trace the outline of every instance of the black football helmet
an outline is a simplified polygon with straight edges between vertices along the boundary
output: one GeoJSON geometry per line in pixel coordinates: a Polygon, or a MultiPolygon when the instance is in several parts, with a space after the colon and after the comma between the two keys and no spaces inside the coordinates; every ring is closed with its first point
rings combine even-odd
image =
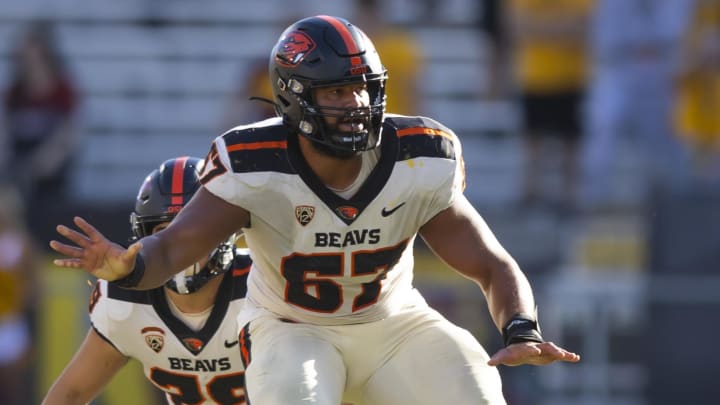
{"type": "Polygon", "coordinates": [[[269,73],[276,111],[286,125],[313,141],[323,150],[339,157],[347,157],[378,146],[381,140],[381,132],[386,103],[385,87],[387,73],[373,44],[363,31],[342,18],[320,15],[303,19],[289,26],[283,33],[272,51],[269,62],[269,73]],[[342,85],[362,82],[366,84],[370,97],[370,105],[362,108],[334,108],[322,107],[322,112],[314,99],[312,90],[317,87],[342,85]],[[349,132],[326,126],[323,116],[335,116],[340,121],[359,123],[364,125],[351,127],[360,129],[349,132]]]}
{"type": "MultiPolygon", "coordinates": [[[[134,212],[129,216],[133,235],[132,241],[152,234],[155,227],[163,222],[170,222],[200,187],[199,175],[204,165],[204,161],[198,158],[185,156],[167,160],[147,176],[140,188],[136,199],[134,212]]],[[[165,286],[180,294],[189,294],[195,292],[204,285],[212,278],[225,273],[230,269],[234,257],[236,236],[234,235],[216,247],[210,255],[209,261],[202,267],[196,264],[178,273],[166,282],[165,286]]]]}

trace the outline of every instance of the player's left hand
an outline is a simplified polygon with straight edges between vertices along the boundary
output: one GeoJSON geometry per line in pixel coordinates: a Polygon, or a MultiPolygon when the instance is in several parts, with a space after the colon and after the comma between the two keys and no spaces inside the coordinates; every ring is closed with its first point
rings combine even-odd
{"type": "Polygon", "coordinates": [[[571,362],[574,363],[580,361],[580,355],[566,350],[558,346],[551,342],[538,343],[534,342],[524,342],[512,344],[500,350],[493,355],[487,364],[491,366],[503,365],[512,366],[516,366],[525,364],[536,365],[545,365],[557,361],[571,362]]]}

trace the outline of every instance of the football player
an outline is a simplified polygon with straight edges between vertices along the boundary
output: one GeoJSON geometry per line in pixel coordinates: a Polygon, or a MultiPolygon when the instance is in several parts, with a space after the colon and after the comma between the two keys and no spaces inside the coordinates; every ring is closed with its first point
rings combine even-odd
{"type": "Polygon", "coordinates": [[[242,228],[254,260],[248,279],[248,301],[238,316],[239,338],[243,349],[248,400],[256,404],[339,404],[343,398],[356,404],[388,405],[407,404],[505,404],[497,365],[545,364],[557,361],[577,362],[580,356],[543,340],[538,328],[533,293],[525,276],[463,194],[464,172],[460,142],[451,129],[430,118],[385,114],[385,85],[387,74],[371,41],[360,29],[342,18],[322,15],[302,19],[285,29],[272,51],[268,68],[278,117],[229,130],[213,142],[200,180],[204,185],[165,231],[139,240],[127,249],[106,239],[100,232],[79,216],[73,220],[79,231],[60,224],[56,230],[74,244],[50,241],[51,247],[66,257],[55,261],[58,266],[82,269],[126,288],[145,289],[161,286],[172,274],[194,262],[218,242],[242,228]],[[477,283],[485,294],[491,315],[504,337],[505,346],[491,357],[473,336],[428,306],[413,284],[413,246],[418,233],[433,251],[461,274],[477,283]]]}
{"type": "MultiPolygon", "coordinates": [[[[168,403],[216,404],[245,404],[243,364],[237,334],[236,316],[246,292],[246,281],[251,261],[246,249],[236,248],[234,235],[229,235],[196,262],[171,277],[163,286],[147,291],[128,290],[99,279],[91,295],[89,307],[91,327],[78,351],[49,391],[44,404],[85,404],[98,395],[131,357],[142,363],[146,377],[158,388],[165,392],[168,403]]],[[[130,220],[134,237],[141,238],[164,230],[200,186],[199,175],[204,161],[191,157],[179,157],[166,161],[147,177],[140,188],[130,220]]]]}

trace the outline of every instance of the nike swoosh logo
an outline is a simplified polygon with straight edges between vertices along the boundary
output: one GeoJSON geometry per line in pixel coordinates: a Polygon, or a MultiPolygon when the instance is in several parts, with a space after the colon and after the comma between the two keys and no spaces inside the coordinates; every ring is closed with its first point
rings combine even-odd
{"type": "Polygon", "coordinates": [[[404,206],[406,202],[404,202],[400,204],[389,210],[385,208],[382,209],[381,214],[384,217],[386,217],[392,214],[397,210],[403,206],[404,206]]]}
{"type": "Polygon", "coordinates": [[[224,344],[226,348],[231,348],[237,345],[239,342],[238,340],[232,341],[234,342],[228,342],[226,339],[224,343],[224,344]]]}

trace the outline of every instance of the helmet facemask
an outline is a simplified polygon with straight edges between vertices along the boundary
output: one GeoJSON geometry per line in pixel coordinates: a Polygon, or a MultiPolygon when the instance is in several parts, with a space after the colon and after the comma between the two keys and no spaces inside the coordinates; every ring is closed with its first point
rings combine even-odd
{"type": "Polygon", "coordinates": [[[299,133],[311,140],[322,149],[338,157],[347,157],[352,156],[360,152],[372,149],[378,146],[381,140],[381,129],[385,107],[384,77],[374,79],[370,80],[365,78],[361,81],[338,82],[318,85],[310,84],[309,89],[302,94],[298,96],[301,109],[300,120],[298,127],[299,133]],[[370,105],[359,107],[338,107],[320,106],[313,95],[314,90],[318,88],[340,86],[355,83],[365,83],[370,97],[370,105]],[[352,131],[345,131],[338,128],[341,123],[350,124],[352,131]],[[335,118],[335,124],[328,123],[326,118],[335,118]]]}
{"type": "Polygon", "coordinates": [[[210,280],[228,271],[234,258],[234,248],[237,237],[233,236],[219,245],[211,254],[207,262],[202,266],[198,263],[194,264],[182,271],[178,273],[165,283],[165,286],[171,290],[181,295],[194,293],[206,284],[210,280]]]}

